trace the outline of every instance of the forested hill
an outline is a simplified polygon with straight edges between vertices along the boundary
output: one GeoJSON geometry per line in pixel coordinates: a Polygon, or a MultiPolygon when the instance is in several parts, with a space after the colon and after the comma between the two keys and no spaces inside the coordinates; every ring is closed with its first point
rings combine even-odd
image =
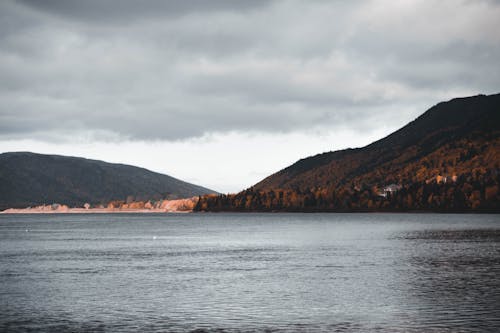
{"type": "Polygon", "coordinates": [[[214,211],[385,211],[431,210],[440,211],[500,211],[498,190],[500,157],[500,94],[487,96],[483,95],[455,99],[437,104],[409,124],[388,136],[365,147],[325,153],[303,159],[288,167],[268,177],[254,186],[235,195],[223,196],[205,196],[199,203],[196,209],[214,211]]]}
{"type": "Polygon", "coordinates": [[[113,164],[100,161],[81,158],[53,155],[45,155],[26,152],[0,153],[0,210],[14,207],[25,207],[46,204],[59,203],[71,206],[81,206],[86,203],[95,204],[106,204],[113,200],[141,200],[175,198],[185,198],[216,192],[206,188],[188,183],[166,175],[153,172],[145,169],[123,164],[113,164]]]}

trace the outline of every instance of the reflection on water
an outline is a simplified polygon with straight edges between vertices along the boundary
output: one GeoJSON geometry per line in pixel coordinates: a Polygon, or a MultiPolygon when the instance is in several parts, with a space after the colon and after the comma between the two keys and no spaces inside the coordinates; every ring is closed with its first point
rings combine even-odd
{"type": "Polygon", "coordinates": [[[500,325],[500,220],[498,215],[306,214],[190,214],[186,215],[102,215],[0,216],[0,331],[114,331],[176,332],[180,331],[241,332],[263,331],[274,332],[362,332],[369,331],[392,332],[442,332],[499,331],[500,325]]]}
{"type": "Polygon", "coordinates": [[[417,318],[421,321],[422,328],[433,327],[435,331],[496,331],[500,326],[500,229],[467,229],[455,230],[451,229],[423,230],[413,231],[405,234],[403,238],[411,241],[406,244],[414,249],[407,252],[412,273],[402,277],[408,281],[408,303],[412,302],[418,311],[417,318]]]}

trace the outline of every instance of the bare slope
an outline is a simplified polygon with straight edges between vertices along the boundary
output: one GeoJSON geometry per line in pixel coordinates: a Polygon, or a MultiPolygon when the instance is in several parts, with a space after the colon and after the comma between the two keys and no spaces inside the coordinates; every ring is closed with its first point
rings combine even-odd
{"type": "MultiPolygon", "coordinates": [[[[407,169],[411,164],[415,164],[413,169],[420,169],[419,164],[425,162],[424,157],[440,151],[440,148],[450,145],[466,154],[468,153],[468,142],[484,141],[484,144],[494,143],[500,132],[500,94],[488,96],[482,95],[456,99],[438,104],[404,127],[388,136],[365,147],[325,153],[303,159],[288,167],[268,177],[254,186],[255,189],[270,189],[274,188],[287,189],[324,187],[333,184],[342,184],[361,176],[379,172],[385,178],[394,178],[399,181],[404,181],[403,175],[398,177],[400,170],[407,169]]],[[[445,158],[448,151],[441,151],[440,157],[445,158]]]]}

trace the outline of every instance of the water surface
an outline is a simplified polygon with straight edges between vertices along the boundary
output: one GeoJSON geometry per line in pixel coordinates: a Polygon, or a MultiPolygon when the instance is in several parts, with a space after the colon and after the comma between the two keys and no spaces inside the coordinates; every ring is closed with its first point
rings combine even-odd
{"type": "Polygon", "coordinates": [[[30,331],[177,332],[181,331],[248,332],[256,331],[279,332],[466,332],[500,331],[500,215],[376,214],[128,214],[62,215],[0,215],[0,331],[30,331]]]}

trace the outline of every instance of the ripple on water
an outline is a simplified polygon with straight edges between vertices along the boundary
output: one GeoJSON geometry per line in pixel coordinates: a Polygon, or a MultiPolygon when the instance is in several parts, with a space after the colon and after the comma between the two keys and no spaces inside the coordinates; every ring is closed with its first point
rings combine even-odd
{"type": "Polygon", "coordinates": [[[190,222],[168,216],[135,216],[128,222],[127,217],[71,216],[71,224],[58,220],[42,222],[30,216],[29,220],[0,218],[0,331],[147,332],[443,332],[500,331],[499,313],[500,291],[500,219],[489,216],[382,214],[367,215],[345,214],[275,214],[261,215],[201,214],[184,217],[190,222]]]}

